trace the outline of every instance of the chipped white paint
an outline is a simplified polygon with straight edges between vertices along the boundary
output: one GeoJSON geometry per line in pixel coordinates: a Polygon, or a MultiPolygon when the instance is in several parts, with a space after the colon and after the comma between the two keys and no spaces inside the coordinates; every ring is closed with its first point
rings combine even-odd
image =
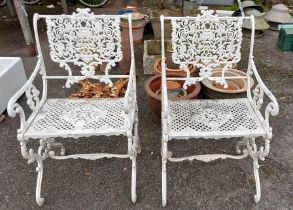
{"type": "Polygon", "coordinates": [[[197,160],[205,162],[209,162],[218,159],[224,159],[228,158],[237,159],[241,159],[250,156],[253,160],[253,166],[256,185],[255,203],[259,202],[261,194],[260,184],[258,170],[259,167],[258,160],[263,160],[269,153],[269,146],[272,135],[272,130],[269,124],[269,115],[276,116],[279,110],[277,100],[264,84],[258,73],[253,60],[254,32],[254,17],[219,17],[212,11],[202,11],[202,15],[195,17],[167,17],[161,16],[161,43],[164,43],[164,20],[171,20],[172,26],[172,41],[173,53],[172,58],[174,62],[180,65],[180,68],[187,72],[186,78],[167,78],[166,75],[165,53],[164,44],[162,44],[162,139],[162,205],[165,207],[167,203],[167,176],[166,167],[167,161],[177,162],[187,160],[197,160]],[[247,90],[247,98],[214,100],[201,100],[173,101],[168,99],[166,83],[167,80],[185,80],[184,87],[205,80],[212,80],[225,86],[227,85],[226,80],[229,77],[224,77],[224,72],[229,69],[241,59],[240,51],[242,40],[242,32],[241,30],[243,19],[250,19],[252,26],[252,31],[247,76],[234,78],[235,79],[246,79],[250,88],[250,77],[254,75],[257,84],[252,94],[250,89],[247,90]],[[217,154],[213,154],[197,155],[179,158],[173,158],[167,147],[168,141],[174,139],[207,138],[218,139],[219,138],[243,137],[243,140],[239,141],[236,146],[236,153],[239,155],[217,154]],[[192,64],[199,68],[199,77],[191,77],[187,65],[192,64]],[[211,77],[213,70],[220,65],[224,66],[223,73],[220,77],[211,77]],[[260,109],[264,101],[264,95],[271,99],[265,109],[265,117],[261,114],[260,109]],[[255,142],[255,137],[262,137],[265,145],[258,148],[255,142]]]}
{"type": "Polygon", "coordinates": [[[8,104],[8,113],[12,118],[19,114],[21,123],[17,137],[20,143],[22,156],[30,163],[37,162],[36,170],[38,173],[36,191],[36,201],[41,207],[45,201],[41,196],[41,187],[43,172],[43,161],[47,158],[58,159],[79,158],[93,160],[104,158],[130,158],[132,162],[132,170],[131,193],[132,202],[136,202],[136,156],[139,148],[137,126],[138,122],[137,111],[136,88],[135,66],[131,25],[131,15],[128,16],[130,32],[129,36],[131,52],[131,66],[129,76],[121,75],[108,75],[110,68],[122,59],[120,26],[119,25],[121,16],[94,15],[89,9],[77,9],[77,13],[70,15],[34,15],[34,28],[38,53],[38,60],[35,69],[25,85],[11,98],[8,104]],[[65,79],[68,88],[74,83],[86,78],[95,79],[112,85],[112,78],[129,78],[128,86],[124,97],[112,99],[47,99],[47,79],[65,79]],[[116,154],[102,153],[65,155],[65,148],[61,143],[55,142],[54,138],[59,137],[67,138],[72,137],[77,139],[81,137],[98,136],[124,135],[128,140],[128,154],[116,154]],[[68,76],[47,76],[39,39],[37,23],[42,18],[46,19],[48,39],[50,48],[50,55],[53,61],[58,63],[68,71],[68,76]],[[28,106],[33,111],[27,119],[23,108],[16,102],[25,92],[28,106]],[[40,91],[32,84],[39,73],[43,83],[42,98],[40,98],[40,91]],[[107,63],[105,75],[96,75],[94,68],[100,63],[107,63]],[[37,151],[27,148],[27,143],[33,139],[40,139],[40,145],[37,151]],[[81,67],[80,76],[73,76],[70,63],[81,67]],[[61,155],[57,155],[53,149],[57,147],[61,148],[61,155]]]}

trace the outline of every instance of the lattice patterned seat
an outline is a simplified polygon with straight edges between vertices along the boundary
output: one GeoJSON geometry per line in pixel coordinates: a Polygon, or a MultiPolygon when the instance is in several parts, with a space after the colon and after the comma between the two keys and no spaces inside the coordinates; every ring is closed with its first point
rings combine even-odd
{"type": "Polygon", "coordinates": [[[25,139],[33,138],[71,137],[79,136],[104,135],[118,135],[122,134],[126,135],[127,129],[128,129],[126,115],[124,111],[124,102],[123,98],[111,99],[48,99],[25,133],[24,135],[25,139]]]}
{"type": "Polygon", "coordinates": [[[169,138],[183,139],[194,137],[198,138],[202,137],[207,138],[215,138],[240,137],[247,136],[252,137],[265,136],[266,132],[247,99],[242,98],[240,99],[212,100],[187,100],[175,101],[169,100],[170,112],[170,123],[168,124],[169,134],[169,138]]]}
{"type": "Polygon", "coordinates": [[[256,183],[256,194],[254,198],[256,203],[260,201],[261,193],[258,169],[258,160],[263,160],[269,153],[269,146],[272,135],[272,129],[269,125],[269,115],[274,116],[278,114],[279,107],[276,99],[264,84],[257,71],[253,58],[254,32],[254,17],[220,17],[214,15],[214,11],[202,10],[202,14],[195,17],[167,17],[161,16],[161,44],[164,43],[164,24],[166,20],[171,21],[172,29],[172,61],[180,66],[180,68],[186,72],[186,78],[181,78],[169,77],[166,75],[165,46],[162,44],[162,89],[161,87],[162,98],[162,205],[166,207],[167,201],[167,161],[177,162],[187,160],[197,160],[207,162],[218,159],[224,159],[228,158],[237,159],[241,159],[250,156],[253,160],[253,166],[256,183]],[[167,88],[167,81],[182,81],[185,89],[190,85],[206,80],[210,80],[226,87],[228,86],[226,79],[241,79],[247,81],[247,87],[251,87],[251,77],[253,74],[257,83],[254,90],[247,88],[247,98],[234,99],[200,100],[177,101],[168,99],[167,88]],[[229,137],[243,137],[243,140],[239,141],[236,146],[236,153],[239,155],[219,154],[207,154],[176,158],[172,156],[172,152],[168,151],[168,141],[175,139],[208,138],[211,139],[228,138],[229,137]],[[243,19],[248,19],[252,25],[252,30],[247,74],[244,76],[226,76],[225,72],[230,69],[241,60],[242,28],[243,19]],[[191,76],[187,65],[195,65],[199,70],[198,76],[191,76]],[[263,96],[268,96],[270,102],[266,105],[264,117],[260,110],[264,101],[263,96]],[[264,146],[258,148],[255,141],[256,136],[264,139],[264,146]],[[222,67],[222,74],[214,77],[213,70],[222,67]],[[240,151],[240,145],[245,147],[240,151]]]}
{"type": "Polygon", "coordinates": [[[14,117],[19,113],[21,124],[17,137],[20,143],[22,156],[30,163],[37,162],[37,170],[36,201],[38,205],[42,206],[45,200],[41,196],[41,188],[43,173],[43,161],[48,158],[59,159],[79,158],[93,160],[104,158],[127,158],[131,160],[131,196],[132,202],[136,202],[136,158],[139,150],[137,105],[136,94],[136,84],[131,15],[128,16],[129,28],[129,47],[131,55],[131,64],[128,75],[108,74],[112,67],[123,58],[120,22],[126,16],[112,15],[95,15],[88,9],[77,9],[77,12],[70,15],[34,15],[34,29],[38,54],[38,59],[35,69],[25,85],[10,99],[7,109],[10,116],[14,117]],[[126,79],[128,83],[124,96],[120,98],[68,99],[64,98],[58,99],[47,98],[48,94],[48,80],[64,79],[66,88],[70,88],[74,84],[86,79],[95,80],[111,87],[116,79],[126,79]],[[127,154],[96,153],[86,154],[65,154],[65,147],[59,142],[55,142],[55,138],[60,137],[66,138],[71,137],[77,139],[81,137],[100,136],[105,136],[122,135],[127,141],[127,154]],[[45,66],[38,34],[38,19],[44,19],[47,26],[47,35],[49,47],[49,54],[52,61],[59,64],[60,68],[65,69],[68,75],[60,76],[48,76],[45,66]],[[27,103],[32,112],[27,118],[24,109],[16,102],[24,93],[27,98],[27,103]],[[37,150],[27,149],[27,143],[32,139],[40,139],[40,144],[37,150]],[[41,75],[43,89],[41,99],[40,92],[33,83],[38,75],[41,75]],[[97,72],[98,65],[105,65],[105,71],[102,75],[97,72]],[[54,147],[61,147],[61,156],[54,152],[54,147]],[[74,73],[74,65],[80,67],[79,71],[74,73]]]}

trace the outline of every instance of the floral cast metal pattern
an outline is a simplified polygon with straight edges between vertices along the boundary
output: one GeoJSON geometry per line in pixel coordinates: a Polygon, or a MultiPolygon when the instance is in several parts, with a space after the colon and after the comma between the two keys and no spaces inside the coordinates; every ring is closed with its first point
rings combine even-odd
{"type": "MultiPolygon", "coordinates": [[[[69,76],[73,75],[68,64],[72,63],[81,67],[81,74],[87,77],[93,77],[95,74],[95,70],[96,66],[104,62],[107,63],[106,71],[106,75],[108,74],[108,70],[118,62],[122,60],[123,55],[121,49],[120,16],[110,16],[104,17],[96,16],[87,9],[79,9],[71,16],[50,16],[46,17],[47,31],[51,59],[58,63],[68,71],[69,71],[69,76]]],[[[111,83],[106,78],[105,82],[111,83]]],[[[74,82],[70,81],[70,85],[74,82]]]]}
{"type": "Polygon", "coordinates": [[[255,134],[253,133],[261,134],[265,134],[265,132],[256,116],[253,115],[253,111],[246,99],[232,99],[234,100],[216,101],[212,100],[196,101],[170,101],[170,119],[171,135],[180,136],[195,133],[199,136],[203,135],[204,136],[208,133],[222,135],[230,133],[235,133],[255,134]]]}
{"type": "Polygon", "coordinates": [[[242,18],[227,19],[223,18],[219,19],[217,15],[213,15],[214,11],[206,11],[202,10],[202,15],[192,18],[175,18],[171,20],[172,28],[172,43],[173,51],[172,58],[175,63],[183,65],[182,68],[188,64],[193,64],[200,68],[200,77],[207,78],[211,76],[213,68],[222,64],[231,64],[239,62],[241,57],[240,48],[241,50],[242,34],[241,28],[242,26],[242,18]]]}
{"type": "MultiPolygon", "coordinates": [[[[131,55],[131,64],[129,75],[108,74],[109,69],[122,59],[120,26],[119,26],[121,15],[95,15],[88,9],[77,9],[77,13],[70,15],[44,15],[34,14],[33,20],[38,58],[35,68],[25,84],[9,101],[7,111],[10,117],[20,116],[20,127],[17,131],[17,138],[20,143],[22,157],[30,163],[37,162],[36,201],[39,206],[43,206],[46,198],[42,197],[43,161],[48,158],[61,160],[66,159],[79,159],[96,160],[104,158],[127,158],[131,160],[131,199],[134,204],[137,198],[136,193],[136,157],[140,150],[138,134],[138,112],[136,94],[135,59],[131,55]],[[48,80],[65,79],[67,89],[74,83],[87,78],[92,78],[111,85],[111,79],[128,79],[127,89],[124,96],[120,98],[114,98],[84,99],[48,98],[48,80]],[[127,153],[120,154],[103,152],[99,153],[92,153],[66,154],[64,144],[55,141],[54,137],[75,138],[74,144],[80,137],[101,136],[114,136],[112,135],[127,137],[127,153]],[[69,73],[65,76],[53,75],[47,76],[44,59],[38,33],[38,22],[41,18],[47,22],[47,31],[50,54],[52,60],[57,63],[69,73]],[[100,64],[106,65],[105,75],[95,74],[95,67],[100,64]],[[28,110],[23,108],[17,101],[24,93],[27,99],[28,110]],[[74,75],[70,67],[74,65],[80,66],[81,71],[74,75]],[[34,145],[28,145],[29,141],[39,139],[39,147],[33,149],[34,145]],[[42,80],[42,91],[38,90],[40,86],[37,76],[42,80]],[[27,113],[29,109],[32,111],[27,113]]],[[[129,35],[130,53],[134,56],[132,34],[130,31],[129,35]]],[[[128,19],[131,26],[131,14],[128,19]]]]}
{"type": "MultiPolygon", "coordinates": [[[[265,85],[258,73],[253,58],[254,35],[253,32],[250,43],[249,62],[246,76],[240,76],[236,79],[246,79],[248,87],[252,86],[250,76],[254,76],[256,85],[254,90],[247,88],[247,98],[220,99],[206,100],[178,100],[168,99],[167,86],[167,80],[182,80],[182,77],[172,78],[165,74],[166,65],[164,44],[162,47],[162,112],[162,145],[161,149],[162,159],[162,204],[165,208],[167,204],[167,161],[176,162],[198,160],[198,161],[209,162],[219,159],[226,159],[228,158],[240,160],[249,156],[253,159],[253,170],[255,181],[256,194],[254,195],[254,199],[257,204],[260,200],[261,196],[261,188],[259,174],[259,160],[263,161],[269,154],[270,150],[270,142],[272,138],[272,129],[269,124],[270,116],[276,116],[279,111],[279,106],[277,100],[265,85]],[[215,139],[231,138],[234,137],[244,137],[236,145],[236,151],[237,155],[220,153],[190,155],[182,157],[173,157],[173,153],[168,149],[168,141],[178,139],[190,139],[194,138],[215,139]],[[256,137],[261,139],[265,142],[257,142],[260,146],[256,144],[256,137]],[[270,100],[263,100],[265,96],[270,100]],[[266,104],[264,110],[260,109],[266,104]]],[[[240,49],[242,38],[242,33],[241,28],[243,19],[249,20],[253,26],[255,17],[217,17],[213,11],[202,11],[202,15],[195,17],[167,17],[161,16],[161,43],[164,43],[164,24],[166,20],[171,20],[172,28],[172,42],[173,52],[172,56],[173,62],[180,65],[180,68],[186,72],[186,76],[184,80],[183,88],[204,80],[211,80],[226,86],[226,82],[225,71],[231,69],[233,64],[239,62],[241,58],[240,49]],[[199,76],[191,76],[188,68],[188,64],[194,64],[199,70],[199,76]],[[217,77],[212,75],[214,69],[219,67],[223,69],[222,75],[217,77]]]]}
{"type": "Polygon", "coordinates": [[[27,131],[26,136],[33,138],[48,134],[54,134],[60,136],[67,134],[77,133],[92,132],[96,133],[108,131],[113,131],[122,133],[127,131],[126,115],[124,113],[124,104],[123,98],[113,99],[88,100],[80,99],[70,99],[66,100],[62,99],[48,99],[42,108],[34,121],[27,131]]]}

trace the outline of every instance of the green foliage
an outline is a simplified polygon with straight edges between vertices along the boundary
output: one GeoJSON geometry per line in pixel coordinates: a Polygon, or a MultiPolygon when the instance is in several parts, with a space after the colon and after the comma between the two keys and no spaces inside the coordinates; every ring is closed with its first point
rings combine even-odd
{"type": "Polygon", "coordinates": [[[255,3],[259,5],[263,5],[264,1],[265,0],[255,0],[255,3]]]}
{"type": "Polygon", "coordinates": [[[219,7],[215,9],[221,10],[223,10],[236,11],[238,9],[238,5],[232,5],[228,6],[217,6],[219,7]]]}

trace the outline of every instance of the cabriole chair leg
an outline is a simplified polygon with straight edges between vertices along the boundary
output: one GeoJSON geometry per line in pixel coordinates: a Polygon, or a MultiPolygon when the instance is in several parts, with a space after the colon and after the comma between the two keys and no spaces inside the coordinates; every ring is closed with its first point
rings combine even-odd
{"type": "Polygon", "coordinates": [[[132,173],[131,188],[131,198],[133,203],[136,203],[137,198],[136,191],[136,167],[137,169],[136,162],[136,153],[135,151],[131,158],[132,160],[132,173]]]}
{"type": "Polygon", "coordinates": [[[261,190],[259,174],[259,163],[258,165],[259,154],[260,154],[258,150],[257,151],[257,146],[255,142],[255,138],[249,138],[249,141],[247,143],[247,148],[251,157],[253,160],[253,168],[255,180],[256,188],[256,193],[254,197],[255,202],[258,203],[260,201],[261,195],[261,190]]]}
{"type": "Polygon", "coordinates": [[[43,206],[45,202],[45,199],[41,197],[41,189],[43,174],[43,160],[39,159],[36,160],[38,165],[36,169],[36,170],[38,173],[36,187],[36,201],[39,206],[43,206]]]}
{"type": "Polygon", "coordinates": [[[162,146],[163,144],[162,149],[162,206],[165,207],[166,207],[167,203],[167,167],[166,169],[167,161],[167,153],[168,155],[167,147],[167,143],[163,141],[162,146]]]}
{"type": "Polygon", "coordinates": [[[260,182],[259,173],[258,169],[259,171],[258,157],[254,157],[256,158],[253,158],[253,167],[255,180],[256,188],[256,193],[254,197],[255,202],[258,203],[260,201],[261,195],[261,189],[260,182]]]}

